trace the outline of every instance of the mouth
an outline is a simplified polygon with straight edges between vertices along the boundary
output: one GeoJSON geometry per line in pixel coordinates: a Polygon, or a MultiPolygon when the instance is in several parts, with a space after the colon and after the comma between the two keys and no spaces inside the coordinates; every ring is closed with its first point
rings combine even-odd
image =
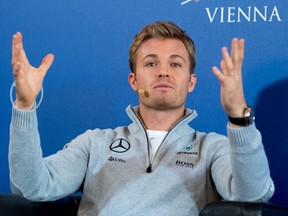
{"type": "Polygon", "coordinates": [[[156,85],[155,84],[154,89],[159,90],[164,90],[173,89],[173,86],[169,84],[165,83],[160,83],[156,85]]]}

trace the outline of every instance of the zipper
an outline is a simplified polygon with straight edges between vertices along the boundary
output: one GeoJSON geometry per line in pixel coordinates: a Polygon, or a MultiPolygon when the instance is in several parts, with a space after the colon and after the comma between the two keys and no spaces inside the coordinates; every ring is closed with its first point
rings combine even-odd
{"type": "Polygon", "coordinates": [[[147,148],[148,152],[148,156],[149,164],[146,170],[147,173],[151,173],[152,171],[152,164],[160,148],[166,139],[167,137],[176,126],[184,119],[190,116],[194,112],[192,112],[187,115],[186,115],[177,121],[171,128],[163,139],[156,152],[155,153],[154,157],[152,160],[151,157],[150,148],[151,144],[147,134],[146,129],[144,125],[144,124],[139,116],[131,106],[131,109],[139,121],[144,131],[146,138],[147,148]]]}
{"type": "Polygon", "coordinates": [[[144,131],[146,138],[147,147],[148,153],[148,158],[149,164],[146,170],[147,173],[151,173],[152,171],[152,164],[151,160],[150,147],[151,144],[150,143],[147,132],[146,133],[146,129],[144,125],[144,124],[138,114],[138,112],[137,114],[133,108],[132,106],[131,109],[132,111],[139,121],[144,131]]]}

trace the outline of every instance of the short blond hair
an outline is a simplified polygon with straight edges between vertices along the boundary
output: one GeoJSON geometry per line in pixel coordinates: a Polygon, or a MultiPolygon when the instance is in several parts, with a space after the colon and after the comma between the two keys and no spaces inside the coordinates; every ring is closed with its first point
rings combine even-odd
{"type": "Polygon", "coordinates": [[[140,46],[146,41],[153,38],[160,39],[177,39],[183,42],[184,46],[185,46],[189,56],[190,62],[190,73],[193,75],[196,64],[196,52],[193,40],[187,35],[185,31],[180,28],[175,24],[171,22],[158,21],[156,22],[151,24],[144,27],[134,38],[134,40],[131,45],[129,51],[129,64],[131,71],[132,72],[136,72],[136,64],[137,52],[140,46]]]}

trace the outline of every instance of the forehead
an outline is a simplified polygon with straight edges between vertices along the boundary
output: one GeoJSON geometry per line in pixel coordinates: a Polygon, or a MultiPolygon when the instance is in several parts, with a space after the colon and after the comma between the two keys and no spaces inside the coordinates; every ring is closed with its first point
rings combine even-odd
{"type": "Polygon", "coordinates": [[[185,46],[182,41],[181,41],[177,39],[157,39],[153,38],[146,41],[139,47],[137,56],[141,59],[141,58],[145,58],[147,56],[152,56],[150,55],[157,56],[167,56],[178,55],[182,57],[183,58],[188,59],[188,53],[185,46]]]}

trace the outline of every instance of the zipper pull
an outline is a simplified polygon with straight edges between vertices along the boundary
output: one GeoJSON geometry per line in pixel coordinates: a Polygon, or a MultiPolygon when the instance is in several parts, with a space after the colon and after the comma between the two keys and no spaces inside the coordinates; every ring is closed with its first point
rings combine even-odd
{"type": "Polygon", "coordinates": [[[153,172],[152,171],[152,165],[151,162],[147,168],[146,172],[149,173],[153,172]]]}

